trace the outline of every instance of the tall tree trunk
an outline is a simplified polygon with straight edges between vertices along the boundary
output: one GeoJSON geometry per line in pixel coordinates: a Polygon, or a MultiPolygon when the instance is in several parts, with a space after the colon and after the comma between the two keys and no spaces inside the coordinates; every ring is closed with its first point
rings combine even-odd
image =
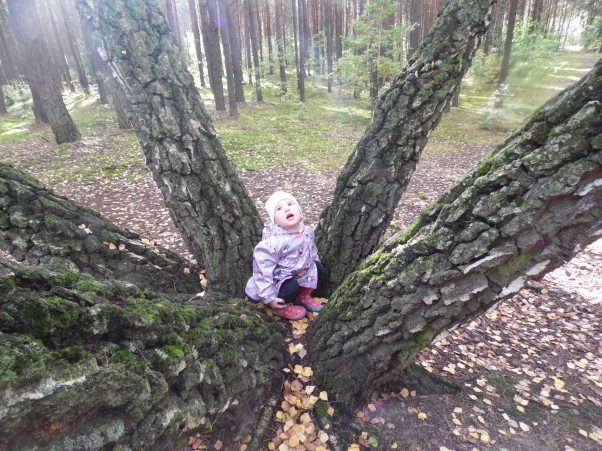
{"type": "Polygon", "coordinates": [[[299,71],[300,73],[299,62],[299,55],[298,34],[299,34],[298,30],[297,11],[296,0],[291,0],[291,5],[293,33],[294,50],[294,54],[296,73],[296,81],[297,89],[299,89],[300,83],[300,78],[299,71]]]}
{"type": "Polygon", "coordinates": [[[316,235],[321,258],[330,273],[329,289],[336,288],[362,261],[376,249],[392,218],[397,205],[431,132],[439,122],[443,109],[471,63],[478,41],[486,29],[491,0],[473,0],[467,1],[451,0],[428,36],[410,60],[406,70],[393,81],[391,87],[381,95],[373,113],[371,124],[353,152],[338,179],[332,205],[322,212],[316,235]]]}
{"type": "Polygon", "coordinates": [[[6,106],[4,90],[4,86],[1,82],[0,85],[0,115],[4,115],[8,113],[7,107],[6,106]]]}
{"type": "Polygon", "coordinates": [[[539,24],[541,23],[543,6],[543,0],[533,0],[530,20],[535,24],[539,24]]]}
{"type": "Polygon", "coordinates": [[[510,0],[507,28],[504,48],[504,52],[498,81],[499,85],[505,84],[509,72],[510,60],[512,48],[514,31],[517,9],[517,0],[510,0]]]}
{"type": "Polygon", "coordinates": [[[239,6],[237,0],[228,0],[224,6],[228,12],[227,28],[229,35],[229,39],[232,58],[232,64],[234,71],[234,81],[236,93],[236,98],[237,102],[245,102],[242,62],[242,58],[240,32],[240,21],[239,6]]]}
{"type": "Polygon", "coordinates": [[[60,2],[61,13],[63,20],[63,26],[67,36],[73,60],[75,63],[80,85],[86,94],[90,94],[89,82],[82,63],[78,46],[72,29],[70,20],[63,1],[60,2]]]}
{"type": "Polygon", "coordinates": [[[99,97],[99,104],[106,105],[109,103],[107,90],[106,67],[100,56],[91,36],[91,32],[84,22],[81,24],[82,32],[87,50],[90,55],[92,69],[97,85],[99,97]]]}
{"type": "Polygon", "coordinates": [[[98,1],[94,3],[95,12],[88,0],[77,0],[83,18],[92,18],[98,15],[98,23],[92,23],[106,54],[119,93],[126,102],[147,163],[171,213],[172,218],[191,251],[207,269],[209,288],[218,288],[229,294],[242,295],[247,276],[250,276],[252,251],[261,234],[262,224],[254,204],[225,153],[179,51],[169,38],[168,26],[151,2],[143,0],[117,0],[109,2],[98,1]],[[141,39],[131,40],[128,31],[134,27],[138,27],[141,39]]]}
{"type": "Polygon", "coordinates": [[[335,4],[335,34],[334,41],[335,39],[336,60],[342,58],[343,44],[342,45],[343,35],[343,18],[345,10],[343,3],[343,0],[334,0],[335,4]]]}
{"type": "Polygon", "coordinates": [[[304,0],[297,0],[298,6],[299,30],[299,61],[298,84],[300,102],[305,102],[305,81],[306,51],[306,47],[307,43],[306,39],[305,22],[305,4],[304,0]]]}
{"type": "MultiPolygon", "coordinates": [[[[71,78],[70,71],[66,58],[64,49],[58,29],[54,13],[50,6],[48,1],[44,1],[44,14],[48,19],[52,32],[52,42],[54,43],[55,51],[53,52],[56,56],[55,60],[58,65],[66,85],[73,94],[75,91],[75,86],[74,86],[71,78]]],[[[49,44],[50,46],[50,39],[49,44]]]]}
{"type": "Polygon", "coordinates": [[[34,2],[30,0],[24,1],[8,0],[9,18],[11,25],[22,53],[21,66],[28,82],[34,98],[34,112],[36,117],[44,117],[51,126],[57,143],[73,142],[79,140],[81,136],[67,110],[60,93],[52,78],[47,76],[52,70],[48,56],[48,49],[38,27],[36,18],[37,14],[34,8],[34,2]]]}
{"type": "Polygon", "coordinates": [[[561,265],[602,234],[602,92],[602,59],[590,74],[574,87],[567,90],[531,117],[528,123],[514,133],[487,158],[420,215],[413,224],[387,241],[381,249],[368,259],[339,287],[318,319],[308,331],[309,353],[317,383],[340,403],[349,406],[365,400],[373,390],[392,382],[398,384],[404,370],[420,350],[430,345],[440,333],[520,291],[529,278],[538,278],[561,265]]]}
{"type": "Polygon", "coordinates": [[[201,19],[201,29],[207,63],[210,86],[214,97],[215,105],[217,111],[226,111],[223,89],[222,76],[222,63],[219,36],[219,31],[215,22],[215,14],[211,15],[211,11],[215,11],[210,7],[210,3],[216,0],[199,0],[199,12],[201,19]]]}
{"type": "Polygon", "coordinates": [[[224,20],[220,33],[224,55],[224,59],[227,81],[227,86],[229,109],[229,116],[238,116],[236,90],[234,80],[234,73],[231,50],[227,22],[232,19],[228,16],[226,6],[229,0],[217,0],[219,14],[224,20]]]}
{"type": "Polygon", "coordinates": [[[0,389],[3,412],[0,439],[1,449],[34,449],[42,446],[47,449],[169,449],[185,447],[188,434],[217,427],[227,428],[230,440],[224,439],[226,449],[234,449],[235,442],[251,432],[258,415],[257,406],[264,402],[273,389],[282,385],[282,336],[275,324],[245,301],[207,296],[199,300],[190,300],[190,296],[158,294],[116,281],[104,282],[67,272],[58,274],[39,268],[28,268],[0,258],[0,357],[3,367],[0,389]],[[227,421],[235,421],[235,431],[227,421]],[[36,393],[21,397],[20,393],[36,393]]]}
{"type": "Polygon", "coordinates": [[[269,2],[270,1],[266,0],[265,3],[265,13],[266,21],[265,19],[266,26],[265,24],[266,34],[266,39],[268,47],[268,56],[269,74],[273,76],[273,58],[272,37],[272,33],[269,2]]]}
{"type": "Polygon", "coordinates": [[[180,35],[178,31],[178,27],[176,15],[175,10],[175,0],[166,0],[165,4],[166,12],[166,16],[172,35],[173,35],[178,46],[181,47],[181,39],[180,35]]]}
{"type": "Polygon", "coordinates": [[[260,41],[258,40],[257,29],[257,19],[256,0],[247,0],[248,7],[247,8],[247,14],[249,33],[253,61],[255,80],[255,90],[258,103],[263,101],[261,85],[261,76],[259,52],[260,41]]]}
{"type": "Polygon", "coordinates": [[[332,0],[325,0],[325,11],[326,33],[326,50],[328,86],[328,92],[331,93],[332,91],[333,77],[333,34],[332,11],[333,7],[332,0]]]}
{"type": "Polygon", "coordinates": [[[420,44],[421,40],[421,25],[422,7],[421,9],[422,2],[418,0],[411,0],[410,13],[410,26],[412,27],[410,32],[408,52],[407,58],[410,59],[420,44]]]}
{"type": "Polygon", "coordinates": [[[189,11],[191,20],[191,26],[192,30],[196,56],[198,64],[199,76],[201,87],[206,87],[204,75],[203,60],[203,56],[201,46],[201,42],[200,31],[197,12],[196,7],[196,0],[188,0],[189,11]]]}
{"type": "Polygon", "coordinates": [[[279,68],[280,81],[281,85],[280,91],[283,95],[287,90],[286,79],[286,72],[283,39],[282,2],[282,0],[275,0],[275,10],[276,32],[277,48],[279,68]]]}

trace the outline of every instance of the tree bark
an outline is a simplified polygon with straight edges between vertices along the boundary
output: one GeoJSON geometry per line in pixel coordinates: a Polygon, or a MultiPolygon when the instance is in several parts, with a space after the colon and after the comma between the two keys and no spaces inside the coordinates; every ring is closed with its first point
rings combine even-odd
{"type": "Polygon", "coordinates": [[[65,53],[54,14],[48,1],[45,1],[43,5],[43,13],[48,19],[48,21],[52,30],[52,40],[48,40],[48,44],[53,46],[54,50],[53,52],[56,57],[55,59],[66,85],[73,94],[75,91],[75,86],[74,86],[71,78],[70,71],[66,58],[65,53]]]}
{"type": "Polygon", "coordinates": [[[330,273],[329,291],[335,288],[356,268],[359,263],[376,249],[392,218],[394,212],[431,132],[439,122],[443,110],[470,65],[480,38],[486,29],[491,0],[475,0],[465,1],[451,0],[427,37],[408,63],[408,67],[392,83],[389,89],[382,94],[375,107],[371,123],[339,176],[335,190],[333,204],[322,212],[316,235],[321,258],[330,273]]]}
{"type": "Polygon", "coordinates": [[[0,83],[0,114],[3,115],[7,114],[8,112],[6,105],[4,94],[4,85],[0,83]]]}
{"type": "Polygon", "coordinates": [[[198,64],[199,76],[201,87],[205,87],[204,71],[203,64],[203,56],[201,47],[200,32],[197,13],[196,6],[196,0],[188,0],[189,9],[191,21],[191,25],[193,36],[195,51],[197,58],[198,64]]]}
{"type": "Polygon", "coordinates": [[[328,93],[332,93],[333,75],[333,34],[332,11],[332,0],[325,0],[325,12],[326,34],[326,49],[327,71],[327,87],[328,93]]]}
{"type": "Polygon", "coordinates": [[[56,86],[52,77],[47,77],[52,70],[48,56],[48,49],[38,27],[36,18],[37,13],[31,0],[24,1],[8,0],[10,22],[21,51],[21,66],[34,97],[34,112],[37,118],[46,120],[51,127],[58,144],[80,140],[81,136],[67,110],[58,87],[56,86]]]}
{"type": "Polygon", "coordinates": [[[117,279],[133,283],[161,292],[197,293],[202,291],[197,270],[189,263],[174,253],[160,246],[153,246],[147,238],[144,243],[140,235],[120,227],[95,212],[44,187],[41,183],[9,165],[0,163],[0,248],[14,256],[19,261],[25,260],[34,265],[46,265],[49,269],[59,271],[63,269],[87,273],[101,279],[117,279]]]}
{"type": "MultiPolygon", "coordinates": [[[[105,105],[109,104],[106,71],[105,65],[100,56],[97,49],[94,44],[90,29],[85,23],[81,23],[82,33],[84,38],[84,42],[90,55],[91,65],[98,89],[99,101],[100,104],[105,105]]],[[[118,119],[120,128],[131,128],[131,124],[127,120],[127,127],[122,126],[121,116],[118,113],[118,119]]]]}
{"type": "Polygon", "coordinates": [[[529,278],[538,278],[561,265],[586,245],[602,236],[602,60],[593,71],[574,87],[567,90],[531,117],[527,124],[515,132],[487,158],[421,214],[413,224],[387,241],[383,247],[367,260],[341,285],[308,333],[309,353],[318,385],[341,403],[348,407],[364,400],[374,389],[399,380],[400,374],[420,351],[431,344],[439,334],[518,292],[529,278]]]}
{"type": "Polygon", "coordinates": [[[240,295],[244,292],[246,277],[250,276],[252,252],[261,235],[262,224],[253,202],[243,185],[233,165],[226,155],[179,51],[170,39],[166,22],[154,3],[140,0],[97,2],[94,9],[88,1],[82,0],[77,3],[84,18],[95,27],[96,35],[107,56],[107,61],[119,93],[126,102],[133,125],[149,167],[175,223],[192,253],[207,270],[210,290],[218,287],[226,293],[240,295]]]}
{"type": "MultiPolygon", "coordinates": [[[[65,272],[51,273],[42,268],[27,268],[0,258],[0,413],[0,449],[37,449],[41,444],[48,449],[181,449],[188,436],[200,431],[223,427],[232,441],[251,432],[257,409],[272,387],[282,384],[282,336],[276,325],[247,302],[222,298],[194,300],[181,296],[158,294],[116,281],[100,282],[90,277],[65,272]]],[[[226,444],[224,449],[234,449],[234,443],[226,444]]]]}

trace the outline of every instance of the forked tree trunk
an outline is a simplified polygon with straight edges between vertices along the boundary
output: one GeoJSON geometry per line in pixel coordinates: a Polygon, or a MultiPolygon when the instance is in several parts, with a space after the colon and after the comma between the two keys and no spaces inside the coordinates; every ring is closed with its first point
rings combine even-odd
{"type": "Polygon", "coordinates": [[[390,87],[380,97],[374,109],[371,123],[344,167],[337,181],[333,203],[322,214],[316,235],[321,258],[330,272],[329,291],[335,288],[357,267],[359,263],[376,249],[392,218],[396,207],[408,183],[430,134],[440,121],[443,110],[470,65],[481,36],[486,29],[491,0],[452,0],[447,5],[428,36],[410,60],[403,72],[394,79],[390,87]]]}
{"type": "Polygon", "coordinates": [[[52,78],[47,75],[53,72],[50,63],[48,49],[41,35],[41,31],[37,25],[35,6],[32,0],[21,1],[8,0],[10,22],[21,51],[21,66],[32,91],[34,99],[34,112],[37,118],[50,125],[58,144],[63,143],[77,141],[81,136],[66,108],[59,89],[52,78]]]}
{"type": "Polygon", "coordinates": [[[250,272],[253,246],[259,241],[262,224],[253,202],[224,151],[180,53],[169,37],[167,24],[154,3],[141,0],[98,2],[93,7],[89,1],[81,0],[77,4],[85,19],[93,26],[108,58],[108,64],[119,93],[126,102],[131,116],[131,120],[149,167],[175,223],[192,253],[207,270],[209,287],[240,296],[250,272]],[[137,39],[131,39],[132,30],[136,30],[137,39]]]}
{"type": "MultiPolygon", "coordinates": [[[[0,375],[0,449],[54,449],[180,449],[186,444],[187,436],[214,427],[228,430],[230,439],[242,439],[254,426],[258,413],[257,408],[273,387],[279,388],[282,383],[282,336],[275,324],[248,303],[225,298],[194,300],[184,297],[161,295],[119,282],[99,282],[90,277],[65,272],[58,274],[41,269],[27,268],[0,258],[0,361],[3,369],[0,375]]],[[[232,442],[224,449],[235,449],[232,442]]]]}
{"type": "Polygon", "coordinates": [[[308,332],[309,353],[318,385],[344,405],[350,406],[367,398],[373,390],[389,383],[398,383],[403,371],[419,351],[429,346],[440,334],[469,317],[479,314],[518,292],[529,278],[537,279],[570,259],[586,245],[602,236],[602,59],[590,74],[576,86],[565,91],[553,103],[534,114],[525,126],[515,132],[487,158],[428,208],[405,230],[395,235],[367,260],[337,289],[324,311],[308,332]]]}

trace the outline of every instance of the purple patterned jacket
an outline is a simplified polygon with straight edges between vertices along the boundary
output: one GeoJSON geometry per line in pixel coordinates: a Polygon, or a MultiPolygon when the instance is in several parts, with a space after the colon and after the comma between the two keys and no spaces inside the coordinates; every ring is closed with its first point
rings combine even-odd
{"type": "Polygon", "coordinates": [[[269,221],[265,225],[261,242],[255,247],[253,255],[253,275],[247,282],[245,292],[251,299],[268,304],[277,298],[281,286],[286,279],[296,278],[300,286],[313,288],[317,287],[317,271],[315,263],[319,258],[313,229],[301,223],[300,232],[290,232],[269,221]]]}

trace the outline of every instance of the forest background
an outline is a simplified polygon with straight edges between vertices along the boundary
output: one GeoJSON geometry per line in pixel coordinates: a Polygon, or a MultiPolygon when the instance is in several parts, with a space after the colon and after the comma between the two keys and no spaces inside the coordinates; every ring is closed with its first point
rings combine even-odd
{"type": "MultiPolygon", "coordinates": [[[[382,88],[399,72],[427,32],[444,2],[243,2],[230,2],[229,10],[224,2],[165,2],[160,3],[209,107],[215,109],[216,127],[229,154],[240,170],[258,204],[277,185],[301,194],[310,223],[315,223],[322,206],[327,205],[337,169],[343,165],[351,148],[369,121],[372,102],[382,88]],[[219,15],[235,18],[233,35],[219,27],[219,15]],[[242,89],[236,89],[237,60],[242,89]],[[240,53],[231,47],[236,34],[240,53]],[[303,188],[305,180],[312,180],[310,188],[303,188]]],[[[10,30],[5,6],[0,17],[0,83],[5,117],[0,118],[1,159],[17,164],[55,189],[90,206],[116,221],[182,253],[186,252],[148,176],[135,139],[114,97],[81,27],[76,10],[70,2],[37,1],[39,26],[50,58],[48,77],[70,91],[62,93],[75,125],[84,138],[76,144],[53,145],[53,135],[31,111],[31,97],[21,80],[17,54],[22,50],[10,30]],[[140,198],[153,199],[153,207],[139,211],[140,198]]],[[[600,50],[600,2],[499,1],[481,50],[456,97],[455,107],[432,136],[426,154],[442,156],[427,175],[432,182],[407,193],[415,198],[401,210],[390,231],[400,228],[466,168],[486,154],[502,135],[522,122],[525,116],[551,96],[546,89],[561,72],[575,66],[573,76],[592,63],[562,52],[578,43],[593,51],[600,50]],[[512,14],[518,18],[510,35],[512,14]],[[506,79],[499,79],[507,69],[506,79]]],[[[590,428],[586,433],[596,438],[598,432],[590,428]]],[[[581,440],[578,427],[574,440],[581,440]]]]}

